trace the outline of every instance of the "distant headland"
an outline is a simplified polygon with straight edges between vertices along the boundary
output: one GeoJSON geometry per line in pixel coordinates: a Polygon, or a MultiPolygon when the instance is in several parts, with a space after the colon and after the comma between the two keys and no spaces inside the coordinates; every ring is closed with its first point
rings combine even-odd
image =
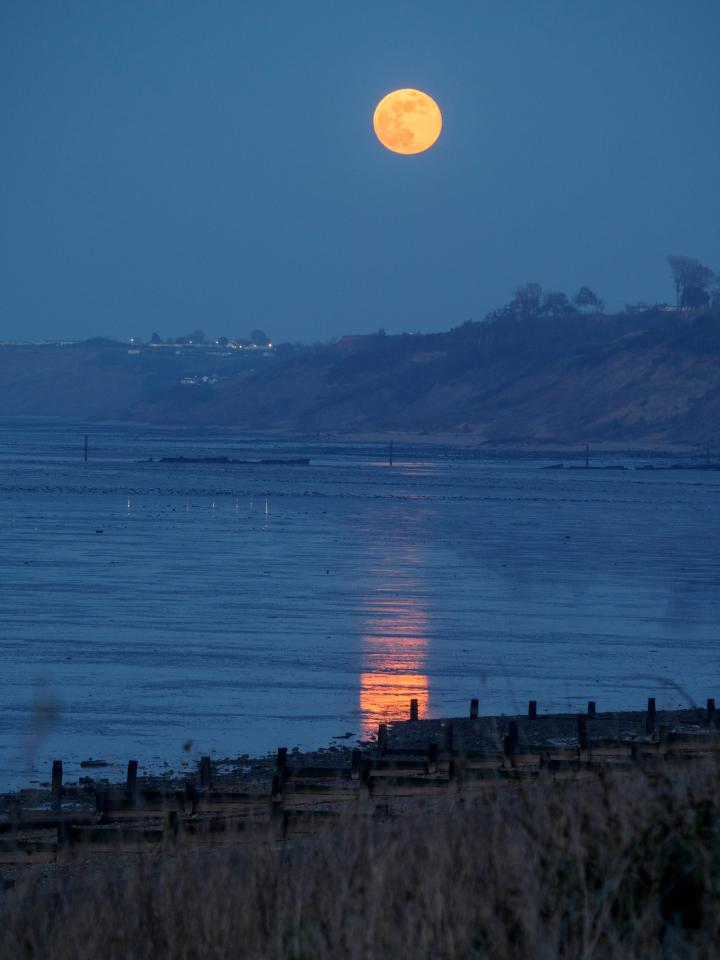
{"type": "Polygon", "coordinates": [[[7,417],[48,417],[186,426],[219,426],[244,431],[361,435],[412,434],[452,436],[478,444],[514,446],[593,444],[658,448],[674,445],[716,447],[720,438],[720,288],[715,273],[694,259],[669,257],[677,302],[628,304],[622,311],[606,315],[601,298],[585,286],[573,297],[529,283],[517,290],[510,301],[479,322],[468,321],[444,333],[387,335],[382,329],[370,335],[348,335],[326,344],[275,344],[264,331],[254,330],[248,338],[222,336],[208,340],[202,331],[163,340],[156,332],[146,341],[90,340],[0,344],[0,412],[7,417]]]}

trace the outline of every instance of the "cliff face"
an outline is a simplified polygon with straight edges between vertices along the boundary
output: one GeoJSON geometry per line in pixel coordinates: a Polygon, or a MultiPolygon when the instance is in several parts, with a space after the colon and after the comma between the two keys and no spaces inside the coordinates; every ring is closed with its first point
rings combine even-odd
{"type": "Polygon", "coordinates": [[[720,317],[646,313],[611,317],[569,317],[533,324],[503,321],[469,324],[443,334],[354,337],[324,347],[308,348],[258,367],[229,370],[214,356],[192,358],[195,385],[182,384],[192,361],[128,356],[125,347],[0,348],[0,416],[34,415],[120,419],[171,424],[219,424],[244,429],[282,429],[300,432],[408,431],[468,433],[493,443],[610,441],[625,444],[702,443],[720,436],[720,317]],[[201,383],[203,373],[217,382],[201,383]]]}

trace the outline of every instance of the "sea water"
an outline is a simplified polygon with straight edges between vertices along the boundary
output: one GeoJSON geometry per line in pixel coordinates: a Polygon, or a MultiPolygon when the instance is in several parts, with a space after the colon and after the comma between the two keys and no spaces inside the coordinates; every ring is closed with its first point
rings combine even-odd
{"type": "MultiPolygon", "coordinates": [[[[583,709],[590,698],[602,709],[638,709],[653,695],[659,708],[720,695],[720,474],[701,470],[542,469],[561,459],[579,469],[585,459],[555,454],[498,454],[421,442],[395,443],[392,467],[387,444],[330,443],[318,437],[284,441],[217,431],[200,432],[42,423],[0,423],[0,789],[48,779],[51,760],[61,757],[72,777],[84,758],[109,761],[109,775],[120,777],[128,759],[138,759],[143,770],[180,770],[204,754],[220,757],[265,753],[279,746],[313,748],[333,742],[352,744],[373,734],[379,722],[406,717],[413,697],[422,716],[466,716],[470,697],[477,697],[483,714],[522,712],[533,698],[542,712],[583,709]],[[162,463],[159,457],[230,457],[243,463],[162,463]],[[309,456],[309,466],[251,461],[309,456]],[[89,435],[89,461],[84,463],[84,433],[89,435]]],[[[593,455],[590,466],[664,466],[675,461],[636,454],[593,455]]]]}

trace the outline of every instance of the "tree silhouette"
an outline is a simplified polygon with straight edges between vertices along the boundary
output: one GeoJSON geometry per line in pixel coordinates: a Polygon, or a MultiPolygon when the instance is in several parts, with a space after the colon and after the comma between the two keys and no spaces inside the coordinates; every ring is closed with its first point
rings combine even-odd
{"type": "Polygon", "coordinates": [[[543,316],[556,318],[570,315],[576,312],[565,293],[557,291],[545,293],[542,303],[542,312],[543,316]]]}
{"type": "Polygon", "coordinates": [[[668,261],[676,291],[676,305],[678,309],[682,307],[693,308],[705,306],[710,300],[708,290],[715,278],[713,271],[696,259],[678,255],[668,255],[668,261]]]}
{"type": "Polygon", "coordinates": [[[588,286],[582,286],[576,295],[573,299],[573,303],[578,309],[592,311],[598,313],[602,313],[605,305],[603,300],[596,295],[588,286]]]}
{"type": "Polygon", "coordinates": [[[537,317],[540,312],[543,294],[542,288],[538,283],[530,282],[519,288],[515,291],[513,299],[510,305],[516,315],[520,319],[531,319],[537,317]]]}

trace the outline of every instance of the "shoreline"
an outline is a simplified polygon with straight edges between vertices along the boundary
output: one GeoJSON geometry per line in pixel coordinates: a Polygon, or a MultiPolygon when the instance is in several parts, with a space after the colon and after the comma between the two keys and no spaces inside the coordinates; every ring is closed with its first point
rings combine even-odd
{"type": "Polygon", "coordinates": [[[669,785],[716,769],[720,756],[720,718],[711,699],[704,708],[656,711],[652,697],[645,711],[595,713],[592,701],[581,714],[538,714],[532,700],[526,715],[477,717],[475,700],[471,703],[471,716],[379,724],[377,737],[363,742],[360,749],[336,745],[309,752],[279,748],[274,756],[202,759],[197,769],[181,776],[138,777],[129,763],[126,784],[88,776],[79,784],[62,784],[61,772],[52,789],[24,790],[0,796],[0,890],[10,890],[24,881],[65,882],[90,870],[126,871],[150,863],[156,868],[182,857],[208,858],[266,849],[293,851],[325,842],[333,844],[364,829],[409,823],[421,815],[431,829],[485,803],[507,805],[574,786],[580,797],[591,798],[599,783],[604,791],[625,791],[623,784],[669,785]]]}
{"type": "Polygon", "coordinates": [[[704,455],[703,445],[676,440],[659,440],[651,436],[623,441],[586,438],[575,440],[556,438],[533,438],[502,441],[484,439],[481,434],[458,431],[419,432],[387,429],[352,432],[324,431],[301,433],[284,428],[277,428],[258,431],[224,423],[191,425],[135,420],[89,420],[77,418],[32,415],[2,417],[0,426],[74,426],[86,428],[157,430],[179,435],[186,434],[220,434],[230,437],[238,437],[260,443],[281,440],[298,443],[388,444],[392,442],[469,450],[473,449],[480,453],[515,454],[575,453],[584,457],[586,444],[590,445],[592,453],[641,456],[679,456],[693,454],[704,455]]]}
{"type": "MultiPolygon", "coordinates": [[[[471,716],[389,721],[379,725],[377,735],[350,745],[335,743],[314,750],[288,749],[279,744],[277,753],[268,752],[260,757],[242,753],[235,757],[205,757],[181,772],[170,769],[163,773],[144,772],[136,774],[138,785],[150,789],[182,790],[188,784],[203,778],[203,766],[208,760],[213,785],[253,787],[268,786],[276,774],[279,752],[284,749],[289,765],[313,769],[350,767],[354,755],[411,757],[426,753],[431,743],[439,749],[457,753],[483,753],[501,760],[510,734],[523,747],[533,750],[578,748],[583,728],[590,744],[593,738],[622,745],[642,742],[651,736],[654,742],[685,734],[720,733],[720,712],[716,711],[714,699],[709,698],[705,707],[693,706],[682,709],[655,709],[655,698],[649,698],[647,710],[596,712],[592,701],[585,713],[537,713],[536,702],[530,701],[528,713],[479,716],[471,705],[471,716]]],[[[124,778],[103,776],[103,771],[119,765],[95,760],[77,780],[63,780],[60,767],[60,797],[73,800],[80,808],[94,803],[97,789],[115,789],[122,786],[124,778]]],[[[53,783],[47,782],[0,792],[0,822],[28,800],[50,810],[53,804],[53,783]]]]}

